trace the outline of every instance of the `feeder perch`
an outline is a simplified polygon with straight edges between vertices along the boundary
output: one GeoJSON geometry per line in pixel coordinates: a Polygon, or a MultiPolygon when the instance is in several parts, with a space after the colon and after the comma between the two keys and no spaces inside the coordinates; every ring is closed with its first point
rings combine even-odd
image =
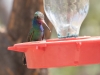
{"type": "Polygon", "coordinates": [[[43,41],[32,42],[28,42],[20,43],[16,44],[13,46],[8,47],[8,50],[20,52],[24,52],[26,57],[27,65],[27,67],[31,69],[38,68],[49,68],[56,67],[73,66],[77,66],[93,64],[100,64],[100,36],[96,36],[98,37],[80,37],[74,38],[58,39],[50,39],[43,41]]]}

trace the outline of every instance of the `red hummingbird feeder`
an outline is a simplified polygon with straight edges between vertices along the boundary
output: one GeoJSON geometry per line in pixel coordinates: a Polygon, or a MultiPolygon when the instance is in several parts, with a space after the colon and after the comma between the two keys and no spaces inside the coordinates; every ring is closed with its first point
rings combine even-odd
{"type": "Polygon", "coordinates": [[[30,42],[20,43],[16,44],[13,46],[8,47],[8,50],[16,51],[20,52],[24,52],[26,57],[27,65],[27,67],[32,69],[35,68],[47,68],[56,67],[73,66],[87,65],[92,64],[100,64],[100,36],[96,36],[98,37],[80,37],[74,38],[58,39],[49,39],[45,41],[30,42]]]}
{"type": "Polygon", "coordinates": [[[46,68],[57,67],[72,66],[83,65],[96,64],[100,64],[100,36],[94,37],[84,37],[68,38],[64,38],[64,39],[61,37],[72,36],[72,37],[79,34],[80,27],[88,12],[89,6],[89,0],[83,0],[79,1],[75,0],[43,0],[44,2],[44,6],[45,12],[48,18],[54,26],[57,32],[59,38],[62,38],[60,39],[49,39],[44,41],[28,42],[20,43],[13,45],[15,46],[8,47],[8,50],[16,51],[20,52],[24,52],[26,57],[27,67],[32,69],[35,68],[46,68]]]}

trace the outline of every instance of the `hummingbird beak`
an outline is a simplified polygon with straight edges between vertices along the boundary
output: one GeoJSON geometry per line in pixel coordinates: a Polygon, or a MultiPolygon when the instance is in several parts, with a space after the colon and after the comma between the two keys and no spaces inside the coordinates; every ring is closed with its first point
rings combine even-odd
{"type": "Polygon", "coordinates": [[[41,20],[42,23],[46,25],[46,26],[49,30],[51,32],[50,28],[48,26],[44,20],[41,20]]]}

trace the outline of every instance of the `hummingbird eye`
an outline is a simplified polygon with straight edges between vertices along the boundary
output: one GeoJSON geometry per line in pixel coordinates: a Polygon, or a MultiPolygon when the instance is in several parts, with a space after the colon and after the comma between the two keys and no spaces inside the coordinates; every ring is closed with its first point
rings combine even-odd
{"type": "Polygon", "coordinates": [[[38,19],[39,19],[39,16],[35,17],[38,19]]]}
{"type": "Polygon", "coordinates": [[[36,18],[38,19],[38,15],[36,18]]]}

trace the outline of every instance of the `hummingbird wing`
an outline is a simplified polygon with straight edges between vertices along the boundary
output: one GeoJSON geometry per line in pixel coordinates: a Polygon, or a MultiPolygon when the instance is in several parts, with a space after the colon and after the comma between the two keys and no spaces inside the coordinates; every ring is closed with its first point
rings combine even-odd
{"type": "MultiPolygon", "coordinates": [[[[33,40],[33,38],[34,30],[31,28],[29,33],[28,34],[27,40],[28,42],[33,40]]],[[[26,59],[25,54],[23,54],[22,59],[24,65],[26,65],[26,59]]]]}
{"type": "Polygon", "coordinates": [[[34,29],[33,31],[32,27],[28,35],[27,39],[28,43],[29,41],[33,41],[34,29]]]}

